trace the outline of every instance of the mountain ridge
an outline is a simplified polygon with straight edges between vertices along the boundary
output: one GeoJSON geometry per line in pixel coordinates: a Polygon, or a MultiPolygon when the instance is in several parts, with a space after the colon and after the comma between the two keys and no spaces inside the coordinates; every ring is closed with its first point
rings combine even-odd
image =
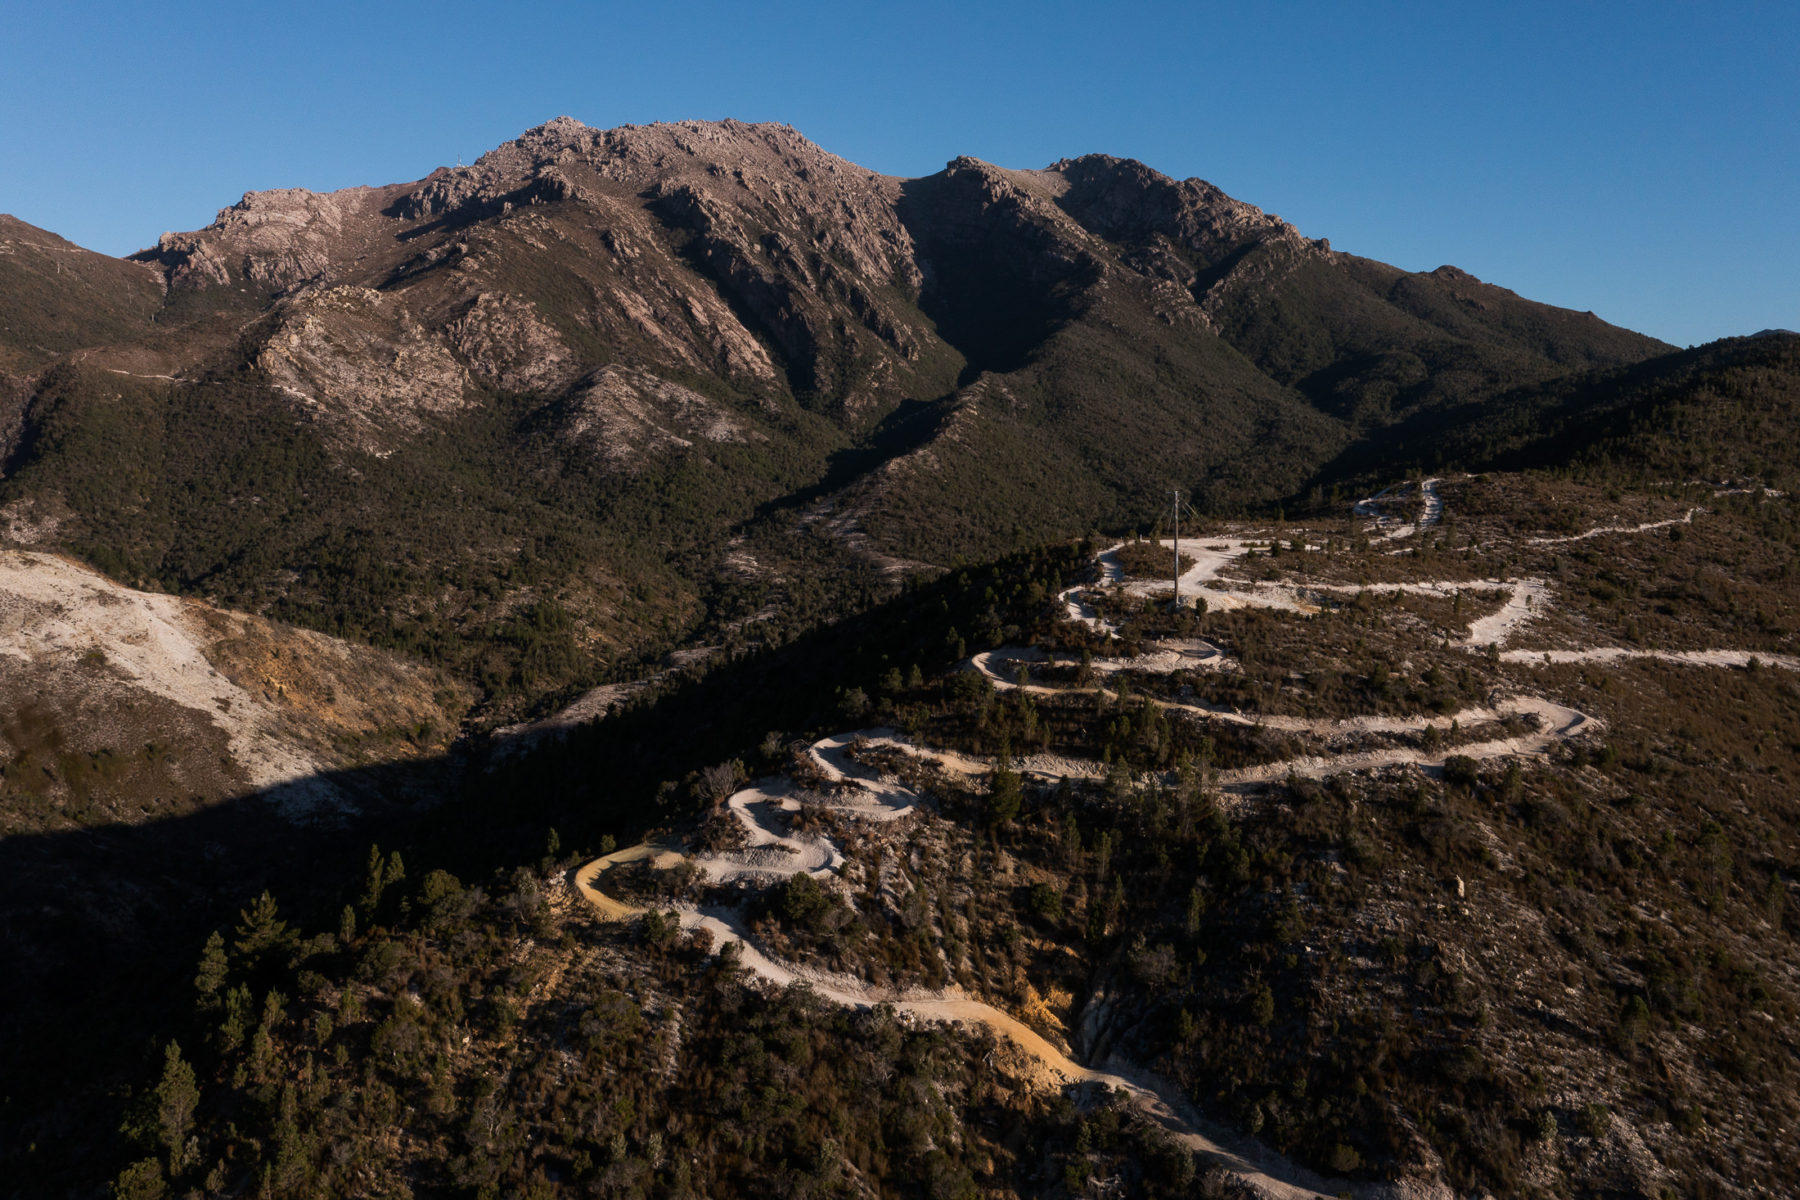
{"type": "Polygon", "coordinates": [[[596,129],[558,117],[462,166],[411,181],[322,193],[290,188],[248,193],[203,229],[169,234],[112,269],[163,282],[152,312],[101,312],[0,389],[0,510],[11,527],[136,580],[267,611],[329,631],[411,645],[486,642],[524,693],[523,650],[499,645],[516,614],[553,603],[569,617],[568,643],[553,676],[569,687],[702,632],[744,637],[746,614],[799,611],[797,577],[821,574],[830,591],[865,573],[993,555],[1024,542],[1137,524],[1171,485],[1220,511],[1293,502],[1355,444],[1378,445],[1389,426],[1590,368],[1637,362],[1667,348],[1595,318],[1531,303],[1452,269],[1417,275],[1345,254],[1201,180],[1174,180],[1134,161],[1093,154],[1017,171],[963,157],[918,180],[880,175],[826,152],[788,126],[723,121],[596,129]],[[521,583],[516,558],[529,545],[560,545],[554,578],[588,577],[581,586],[521,583]],[[230,470],[193,451],[224,420],[248,443],[230,470]],[[463,578],[490,600],[443,602],[432,579],[463,578]],[[354,563],[329,587],[287,563],[354,563]],[[731,544],[756,544],[760,575],[728,567],[731,544]],[[520,506],[512,534],[495,538],[481,514],[520,506]],[[460,546],[424,527],[444,505],[460,546]],[[377,551],[339,551],[348,529],[377,551]],[[139,461],[150,445],[166,446],[155,471],[139,461]]]}

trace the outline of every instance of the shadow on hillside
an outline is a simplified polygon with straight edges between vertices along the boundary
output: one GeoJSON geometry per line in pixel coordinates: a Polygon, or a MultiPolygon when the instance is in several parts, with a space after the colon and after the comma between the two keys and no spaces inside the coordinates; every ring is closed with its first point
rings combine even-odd
{"type": "Polygon", "coordinates": [[[800,510],[817,501],[850,486],[874,470],[927,444],[937,435],[951,411],[953,397],[945,397],[935,401],[905,400],[854,445],[834,452],[828,457],[825,473],[814,483],[769,500],[758,508],[754,519],[764,519],[779,512],[800,510]]]}
{"type": "Polygon", "coordinates": [[[896,212],[917,246],[925,275],[918,306],[935,323],[937,334],[963,355],[967,364],[957,383],[966,387],[984,372],[1005,373],[1023,366],[1051,335],[1075,314],[1074,296],[1097,277],[1097,267],[1055,252],[1053,236],[1022,217],[996,227],[987,217],[992,203],[977,172],[947,172],[902,182],[896,212]]]}
{"type": "Polygon", "coordinates": [[[244,796],[178,817],[149,822],[9,837],[0,842],[0,1036],[0,1079],[7,1081],[0,1116],[0,1178],[32,1181],[31,1194],[92,1191],[94,1163],[111,1163],[124,1092],[153,1076],[151,1057],[161,1049],[154,1039],[180,1029],[201,947],[212,928],[229,934],[239,908],[266,887],[281,898],[285,916],[314,915],[348,894],[371,839],[396,839],[429,816],[396,803],[398,796],[418,799],[451,778],[450,759],[338,773],[326,777],[348,795],[381,805],[353,827],[297,827],[260,796],[244,796]]]}
{"type": "Polygon", "coordinates": [[[978,638],[1030,613],[996,603],[995,595],[1024,596],[1083,561],[1079,544],[1021,553],[995,566],[942,577],[788,642],[708,663],[706,674],[678,679],[629,708],[518,753],[489,756],[480,746],[410,763],[329,773],[322,779],[362,806],[362,816],[342,828],[295,826],[261,795],[244,796],[188,814],[147,823],[9,837],[0,843],[0,1021],[0,1179],[27,1181],[16,1194],[92,1194],[96,1175],[116,1171],[125,1091],[154,1080],[164,1037],[193,1037],[194,974],[207,933],[218,928],[229,939],[239,911],[264,888],[277,896],[284,917],[309,934],[337,928],[337,913],[361,894],[370,843],[402,853],[411,889],[431,869],[444,869],[471,883],[541,859],[553,827],[565,854],[591,852],[605,835],[626,844],[656,825],[678,821],[702,803],[688,784],[702,768],[737,757],[754,772],[779,766],[788,740],[866,719],[878,679],[914,665],[933,674],[952,662],[952,627],[978,638]]]}
{"type": "MultiPolygon", "coordinates": [[[[490,768],[480,748],[405,763],[330,772],[303,783],[326,783],[358,806],[359,815],[338,825],[296,824],[264,793],[244,795],[188,813],[152,821],[12,836],[0,841],[0,1108],[0,1177],[24,1188],[4,1195],[92,1194],[120,1165],[118,1131],[129,1091],[155,1080],[164,1039],[196,1037],[193,980],[204,941],[215,928],[230,942],[239,912],[265,888],[279,900],[283,918],[309,934],[337,928],[337,913],[361,893],[370,844],[401,852],[413,885],[426,871],[441,867],[472,881],[543,856],[548,827],[590,832],[602,824],[631,837],[656,790],[649,773],[606,761],[641,740],[666,706],[684,709],[694,685],[622,720],[617,736],[577,733],[490,768]]],[[[674,754],[645,754],[644,765],[655,770],[677,760],[674,754]]]]}

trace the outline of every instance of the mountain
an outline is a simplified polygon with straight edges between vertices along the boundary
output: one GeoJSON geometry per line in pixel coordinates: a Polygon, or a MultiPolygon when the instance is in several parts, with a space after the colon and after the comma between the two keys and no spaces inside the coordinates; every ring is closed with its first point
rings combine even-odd
{"type": "Polygon", "coordinates": [[[463,167],[380,188],[261,192],[121,263],[7,224],[0,289],[0,979],[0,1175],[18,1195],[1172,1196],[1749,1195],[1800,1183],[1780,1149],[1800,1095],[1800,854],[1793,804],[1800,635],[1793,445],[1800,339],[1772,332],[1683,351],[1442,268],[1415,274],[1342,253],[1214,187],[1099,154],[1016,171],[961,157],[926,179],[889,179],[833,157],[784,126],[692,123],[598,131],[561,118],[463,167]],[[1192,503],[1179,544],[1140,534],[1178,486],[1192,503]]]}
{"type": "Polygon", "coordinates": [[[925,179],[889,179],[828,154],[785,126],[695,122],[600,131],[562,117],[464,166],[408,183],[319,194],[293,189],[248,194],[203,231],[167,234],[127,264],[80,253],[82,286],[59,293],[59,341],[31,334],[28,378],[17,382],[0,514],[24,544],[65,548],[118,576],[433,657],[481,684],[496,720],[550,694],[626,672],[694,637],[716,645],[797,628],[885,576],[1074,532],[1140,523],[1175,485],[1217,510],[1289,499],[1346,449],[1420,413],[1443,412],[1585,369],[1636,362],[1665,348],[1591,317],[1528,302],[1448,268],[1418,276],[1343,254],[1198,180],[1175,182],[1138,163],[1094,155],[1018,172],[963,158],[925,179]]]}

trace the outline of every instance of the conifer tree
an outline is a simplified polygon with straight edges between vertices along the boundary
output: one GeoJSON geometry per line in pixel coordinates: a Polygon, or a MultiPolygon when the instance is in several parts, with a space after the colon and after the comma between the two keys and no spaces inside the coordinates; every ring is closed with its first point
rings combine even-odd
{"type": "Polygon", "coordinates": [[[178,1176],[189,1164],[193,1154],[190,1146],[194,1117],[199,1101],[199,1091],[193,1069],[182,1057],[178,1044],[171,1040],[166,1047],[163,1073],[155,1092],[157,1128],[158,1139],[167,1151],[169,1175],[178,1176]]]}
{"type": "Polygon", "coordinates": [[[222,936],[216,929],[209,936],[205,944],[194,983],[200,998],[199,1005],[201,1011],[212,1011],[219,1006],[218,994],[226,979],[228,970],[228,961],[222,936]]]}

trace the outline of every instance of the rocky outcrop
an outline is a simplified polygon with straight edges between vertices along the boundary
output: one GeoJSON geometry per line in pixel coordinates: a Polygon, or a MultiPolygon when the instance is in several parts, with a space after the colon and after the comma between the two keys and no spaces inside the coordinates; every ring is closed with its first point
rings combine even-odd
{"type": "Polygon", "coordinates": [[[383,191],[360,186],[324,194],[293,188],[248,193],[236,204],[221,211],[211,225],[194,233],[163,233],[155,248],[132,257],[162,268],[170,287],[196,288],[242,281],[273,290],[328,276],[341,265],[350,244],[367,240],[383,191]]]}
{"type": "Polygon", "coordinates": [[[654,452],[692,448],[696,442],[724,443],[766,439],[716,401],[639,369],[609,366],[589,374],[556,408],[556,437],[569,446],[597,456],[616,468],[630,470],[654,452]]]}
{"type": "Polygon", "coordinates": [[[1217,316],[1231,301],[1256,288],[1270,294],[1300,263],[1330,255],[1329,243],[1309,240],[1281,218],[1234,199],[1203,179],[1173,180],[1135,161],[1090,155],[1053,164],[1049,170],[1067,182],[1057,203],[1088,230],[1123,249],[1125,262],[1148,277],[1164,280],[1188,291],[1208,326],[1217,326],[1217,316]]]}
{"type": "Polygon", "coordinates": [[[1056,199],[1059,206],[1097,236],[1116,243],[1139,243],[1161,235],[1194,257],[1198,266],[1212,266],[1250,244],[1280,241],[1314,246],[1288,223],[1249,204],[1235,200],[1211,184],[1199,179],[1176,181],[1136,161],[1095,154],[1056,162],[1047,170],[1067,183],[1056,199]]]}
{"type": "Polygon", "coordinates": [[[571,352],[557,331],[538,315],[535,304],[501,293],[480,292],[464,314],[445,328],[449,344],[477,375],[494,386],[513,392],[547,391],[567,384],[575,368],[571,352]]]}
{"type": "Polygon", "coordinates": [[[429,333],[398,300],[374,289],[342,286],[307,293],[281,306],[254,362],[275,388],[296,403],[306,418],[320,423],[332,440],[372,453],[383,453],[392,437],[419,431],[426,417],[456,412],[471,402],[468,372],[441,340],[429,333]]]}

